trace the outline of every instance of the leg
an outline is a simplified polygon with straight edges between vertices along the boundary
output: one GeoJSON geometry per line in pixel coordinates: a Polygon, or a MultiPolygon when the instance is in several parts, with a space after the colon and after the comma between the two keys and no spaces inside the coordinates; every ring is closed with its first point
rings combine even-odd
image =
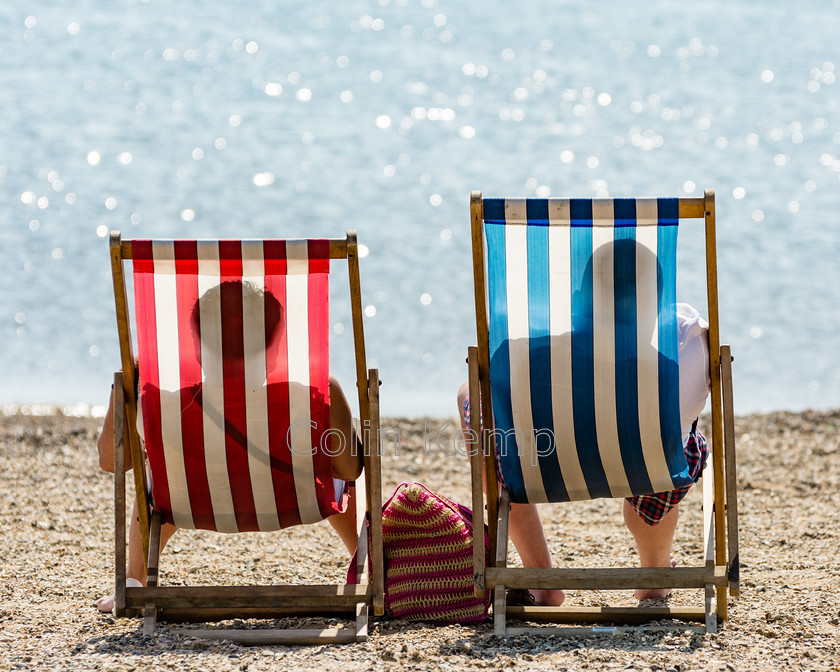
{"type": "MultiPolygon", "coordinates": [[[[362,447],[352,429],[352,416],[348,402],[339,383],[334,377],[330,375],[331,424],[333,428],[339,430],[343,438],[344,449],[339,453],[333,455],[333,477],[347,481],[354,481],[361,474],[363,466],[362,447]]],[[[356,552],[355,501],[356,491],[354,487],[350,492],[347,509],[342,513],[329,517],[328,521],[341,539],[351,556],[356,552]]],[[[338,441],[338,436],[332,439],[338,441]]]]}
{"type": "MultiPolygon", "coordinates": [[[[524,567],[531,568],[553,568],[553,563],[536,505],[530,504],[511,504],[509,527],[510,538],[520,556],[524,567]]],[[[536,601],[542,605],[549,606],[560,606],[566,597],[562,590],[552,590],[544,589],[531,591],[536,601]]],[[[461,387],[458,394],[458,406],[461,419],[462,429],[467,429],[469,425],[464,415],[465,404],[469,391],[468,383],[464,383],[461,387]]]]}
{"type": "MultiPolygon", "coordinates": [[[[523,566],[527,568],[553,568],[553,563],[537,508],[535,504],[511,504],[509,527],[510,538],[520,556],[523,566]]],[[[559,606],[564,602],[565,594],[562,590],[539,589],[530,591],[539,604],[547,606],[559,606]]]]}
{"type": "MultiPolygon", "coordinates": [[[[340,431],[344,439],[342,452],[333,454],[333,476],[346,481],[354,481],[361,473],[363,466],[363,457],[360,444],[352,430],[352,416],[349,405],[341,387],[335,377],[329,377],[331,407],[330,411],[332,428],[340,431]]],[[[334,450],[339,447],[334,445],[334,450]]],[[[337,436],[332,440],[338,440],[337,436]]]]}
{"type": "MultiPolygon", "coordinates": [[[[670,510],[657,525],[650,525],[641,518],[629,503],[625,500],[623,504],[624,522],[634,538],[640,558],[641,567],[667,567],[676,565],[671,556],[673,540],[679,516],[678,505],[670,510]]],[[[637,589],[634,595],[639,599],[660,599],[665,597],[670,593],[670,589],[637,589]]]]}
{"type": "Polygon", "coordinates": [[[349,490],[349,498],[347,507],[344,512],[331,516],[327,520],[338,535],[347,549],[348,553],[351,557],[356,551],[357,542],[355,521],[356,507],[356,489],[354,488],[349,490]]]}
{"type": "MultiPolygon", "coordinates": [[[[137,505],[135,500],[129,529],[128,554],[126,573],[126,578],[138,580],[144,587],[146,584],[146,568],[142,553],[142,547],[139,523],[137,519],[137,505]]],[[[168,523],[161,525],[160,551],[162,552],[166,545],[177,529],[174,525],[168,523]]],[[[113,611],[114,603],[114,594],[101,597],[96,603],[101,612],[109,613],[113,611]]]]}

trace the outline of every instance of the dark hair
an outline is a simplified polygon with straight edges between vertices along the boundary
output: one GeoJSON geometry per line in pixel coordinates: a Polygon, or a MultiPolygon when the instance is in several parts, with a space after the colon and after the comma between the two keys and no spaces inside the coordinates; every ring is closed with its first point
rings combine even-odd
{"type": "Polygon", "coordinates": [[[263,310],[266,338],[266,345],[270,344],[282,327],[284,308],[271,292],[259,287],[254,282],[239,280],[228,280],[210,288],[196,301],[191,312],[190,320],[191,328],[196,336],[200,335],[200,316],[202,305],[206,310],[207,304],[218,306],[226,323],[235,321],[239,328],[235,333],[242,333],[244,318],[251,310],[263,310]]]}

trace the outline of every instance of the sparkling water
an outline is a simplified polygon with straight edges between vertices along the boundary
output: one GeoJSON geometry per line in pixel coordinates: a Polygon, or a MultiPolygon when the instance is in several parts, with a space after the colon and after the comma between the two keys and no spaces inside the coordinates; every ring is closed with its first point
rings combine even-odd
{"type": "MultiPolygon", "coordinates": [[[[109,229],[119,229],[125,237],[271,237],[342,236],[347,228],[358,229],[369,365],[380,369],[384,415],[454,415],[456,389],[466,377],[465,351],[475,338],[468,200],[471,189],[498,196],[701,195],[709,187],[717,193],[721,336],[735,354],[736,412],[840,406],[840,272],[836,263],[840,177],[840,14],[837,2],[771,3],[757,1],[621,2],[407,0],[231,3],[149,0],[12,1],[0,8],[0,404],[103,404],[119,360],[107,245],[109,229]]],[[[689,222],[681,232],[679,296],[704,312],[701,222],[689,222]]],[[[332,299],[332,367],[352,398],[354,367],[346,287],[335,287],[332,299]]]]}

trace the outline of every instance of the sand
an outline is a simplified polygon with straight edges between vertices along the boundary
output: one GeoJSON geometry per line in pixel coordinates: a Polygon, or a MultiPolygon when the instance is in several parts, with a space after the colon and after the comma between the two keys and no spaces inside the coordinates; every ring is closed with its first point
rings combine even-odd
{"type": "MultiPolygon", "coordinates": [[[[99,614],[94,599],[111,590],[113,557],[112,476],[99,471],[95,447],[99,421],[92,418],[17,413],[0,415],[0,527],[3,531],[0,570],[0,669],[339,670],[441,669],[580,670],[840,670],[840,410],[754,415],[737,419],[742,592],[717,635],[700,635],[675,622],[671,631],[582,638],[494,638],[490,621],[479,626],[432,626],[376,619],[366,643],[328,647],[242,647],[231,643],[196,640],[179,634],[175,625],[163,624],[152,638],[143,638],[140,621],[99,614]]],[[[326,523],[272,534],[219,535],[205,532],[180,531],[165,551],[161,563],[163,583],[340,581],[348,563],[345,553],[326,523]]],[[[548,506],[543,513],[556,563],[606,565],[635,561],[632,539],[621,523],[620,501],[548,506]]],[[[400,456],[391,444],[382,469],[386,496],[401,480],[416,480],[456,500],[470,504],[466,461],[435,450],[424,453],[424,426],[438,421],[393,419],[382,424],[400,431],[400,456]]],[[[694,563],[699,549],[698,493],[689,494],[677,534],[676,559],[694,563]]],[[[568,604],[600,604],[608,595],[569,592],[568,604]]],[[[632,604],[632,595],[609,596],[632,604]]],[[[675,605],[687,597],[674,595],[675,605]]]]}

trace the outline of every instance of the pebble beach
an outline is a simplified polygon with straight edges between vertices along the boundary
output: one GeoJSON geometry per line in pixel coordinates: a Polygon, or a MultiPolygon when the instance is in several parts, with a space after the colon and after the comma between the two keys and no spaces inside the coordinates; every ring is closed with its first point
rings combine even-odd
{"type": "MultiPolygon", "coordinates": [[[[839,670],[840,661],[840,411],[783,412],[737,417],[741,579],[741,598],[730,601],[729,618],[716,634],[703,635],[675,621],[662,631],[640,629],[621,635],[560,638],[516,637],[505,640],[493,636],[492,621],[476,626],[439,626],[374,618],[367,642],[340,646],[250,647],[192,638],[182,625],[163,623],[153,637],[143,637],[141,622],[99,613],[94,602],[113,587],[113,477],[98,470],[96,447],[100,420],[53,413],[36,415],[16,409],[0,415],[0,519],[3,561],[0,565],[0,670],[268,670],[272,669],[373,670],[625,670],[677,672],[692,670],[839,670]]],[[[349,560],[327,523],[268,534],[225,535],[181,530],[170,543],[161,560],[162,583],[339,582],[349,560]]],[[[606,566],[636,562],[633,541],[621,522],[620,501],[600,501],[551,506],[541,510],[556,564],[606,566]]],[[[423,448],[428,419],[389,419],[382,425],[399,429],[399,451],[390,450],[382,462],[385,498],[402,480],[416,480],[456,501],[470,504],[467,461],[423,448]]],[[[699,487],[683,505],[674,551],[678,562],[692,563],[700,550],[699,487]]],[[[632,603],[632,595],[567,592],[567,604],[632,603]]],[[[678,605],[692,597],[676,592],[670,600],[678,605]]]]}

